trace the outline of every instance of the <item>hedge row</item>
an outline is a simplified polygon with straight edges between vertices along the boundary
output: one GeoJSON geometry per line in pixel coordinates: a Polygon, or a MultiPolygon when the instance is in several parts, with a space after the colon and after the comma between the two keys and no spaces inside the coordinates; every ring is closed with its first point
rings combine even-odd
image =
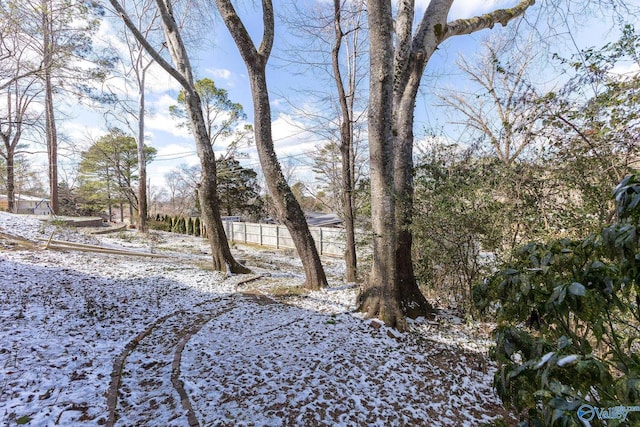
{"type": "Polygon", "coordinates": [[[206,227],[199,217],[191,218],[193,217],[174,216],[157,214],[155,219],[149,221],[148,224],[149,228],[176,233],[190,235],[198,237],[206,237],[206,227]]]}

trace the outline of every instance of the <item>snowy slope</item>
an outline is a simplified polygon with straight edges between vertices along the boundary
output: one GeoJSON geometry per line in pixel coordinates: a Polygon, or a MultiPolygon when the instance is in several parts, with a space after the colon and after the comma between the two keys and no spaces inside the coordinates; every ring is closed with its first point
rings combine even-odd
{"type": "Polygon", "coordinates": [[[207,242],[201,239],[158,233],[143,238],[130,231],[111,236],[87,236],[76,231],[45,226],[39,220],[0,212],[0,425],[124,425],[174,426],[205,425],[426,425],[477,426],[498,416],[507,416],[491,388],[493,369],[485,357],[487,341],[450,322],[415,324],[415,331],[393,339],[385,327],[376,327],[352,312],[356,289],[340,283],[329,289],[284,299],[286,305],[266,296],[273,289],[302,284],[298,261],[247,247],[236,249],[258,275],[229,277],[207,270],[207,242]],[[7,238],[6,233],[34,240],[51,236],[58,239],[165,254],[167,258],[149,258],[70,251],[56,251],[7,238]]]}

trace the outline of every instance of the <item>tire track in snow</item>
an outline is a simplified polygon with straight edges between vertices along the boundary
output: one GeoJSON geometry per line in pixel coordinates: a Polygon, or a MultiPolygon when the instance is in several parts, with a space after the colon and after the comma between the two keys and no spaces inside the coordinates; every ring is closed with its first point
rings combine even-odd
{"type": "Polygon", "coordinates": [[[236,304],[230,297],[207,301],[197,305],[191,310],[179,310],[158,319],[142,331],[127,344],[114,363],[111,381],[107,397],[108,413],[107,426],[112,427],[117,424],[136,425],[199,425],[191,406],[188,396],[179,377],[182,350],[191,337],[195,334],[210,320],[233,309],[236,304]]]}

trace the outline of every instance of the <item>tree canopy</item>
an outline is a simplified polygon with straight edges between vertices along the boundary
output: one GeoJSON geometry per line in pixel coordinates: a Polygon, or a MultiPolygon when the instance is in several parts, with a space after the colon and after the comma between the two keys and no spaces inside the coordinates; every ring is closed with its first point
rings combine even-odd
{"type": "MultiPolygon", "coordinates": [[[[100,212],[105,207],[110,207],[115,204],[125,202],[136,208],[138,203],[136,188],[138,177],[137,173],[138,169],[137,144],[135,138],[116,128],[110,130],[109,134],[103,136],[96,141],[85,151],[81,153],[80,173],[81,183],[80,192],[85,195],[85,203],[93,208],[83,209],[96,212],[100,212]]],[[[152,162],[158,150],[153,147],[145,146],[145,151],[147,162],[152,162]]]]}
{"type": "MultiPolygon", "coordinates": [[[[242,123],[246,118],[242,105],[229,99],[227,90],[217,87],[212,79],[204,78],[195,82],[195,88],[201,99],[203,114],[212,146],[218,149],[224,148],[229,153],[233,154],[239,146],[244,144],[249,145],[251,141],[252,125],[242,123]],[[226,147],[215,147],[219,143],[223,143],[226,147]]],[[[177,98],[178,104],[170,106],[170,113],[181,121],[180,126],[186,126],[187,113],[185,109],[185,91],[181,90],[177,98]]]]}

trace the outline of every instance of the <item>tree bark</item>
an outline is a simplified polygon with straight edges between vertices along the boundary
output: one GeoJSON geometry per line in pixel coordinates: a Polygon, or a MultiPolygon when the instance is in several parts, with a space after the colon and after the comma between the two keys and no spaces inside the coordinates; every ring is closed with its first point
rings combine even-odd
{"type": "Polygon", "coordinates": [[[232,255],[220,216],[220,211],[216,188],[217,183],[215,157],[208,133],[202,110],[202,103],[196,90],[191,66],[185,47],[172,11],[172,3],[167,0],[156,0],[156,4],[160,13],[167,46],[175,67],[170,64],[152,47],[132,21],[117,0],[109,0],[114,9],[119,13],[125,24],[140,44],[160,66],[172,76],[183,87],[185,94],[185,104],[192,132],[201,164],[202,176],[198,191],[203,223],[206,229],[212,252],[213,269],[220,271],[226,271],[234,273],[250,273],[248,269],[236,261],[232,255]]]}
{"type": "Polygon", "coordinates": [[[5,152],[0,154],[6,160],[6,187],[8,202],[8,210],[13,213],[17,212],[15,176],[15,161],[16,151],[21,138],[25,121],[26,113],[31,102],[37,95],[36,93],[29,94],[31,83],[22,89],[16,80],[13,88],[7,92],[6,123],[0,123],[0,137],[4,144],[5,152]]]}
{"type": "Polygon", "coordinates": [[[340,147],[341,157],[341,168],[343,188],[343,215],[346,241],[345,248],[346,282],[353,282],[357,281],[357,261],[355,241],[354,213],[353,202],[354,179],[353,166],[353,112],[354,88],[350,86],[350,96],[349,100],[345,89],[340,66],[339,56],[343,38],[343,32],[341,26],[341,0],[334,0],[334,22],[335,40],[332,52],[332,58],[333,74],[337,88],[342,118],[340,129],[341,141],[340,147]]]}
{"type": "Polygon", "coordinates": [[[271,114],[269,96],[266,78],[266,66],[272,48],[274,35],[274,18],[271,0],[262,0],[264,33],[260,47],[257,50],[243,24],[229,0],[216,0],[217,7],[238,48],[247,68],[250,81],[254,110],[254,127],[256,147],[269,192],[273,199],[278,217],[285,225],[289,231],[304,268],[306,278],[305,287],[312,289],[318,289],[327,285],[327,281],[314,240],[310,232],[303,212],[285,178],[274,150],[271,125],[271,114]]]}
{"type": "Polygon", "coordinates": [[[397,278],[399,291],[400,305],[405,315],[411,318],[432,315],[433,307],[428,302],[420,290],[414,273],[412,253],[412,234],[411,225],[414,211],[413,200],[414,193],[413,178],[413,105],[410,107],[403,105],[401,101],[398,106],[394,108],[396,115],[393,123],[396,136],[396,143],[394,177],[394,182],[396,193],[396,224],[398,235],[396,249],[397,271],[397,278]]]}
{"type": "Polygon", "coordinates": [[[342,178],[343,182],[343,212],[345,231],[345,260],[346,270],[345,281],[352,283],[357,281],[357,260],[355,234],[355,225],[353,201],[354,194],[353,169],[353,141],[351,133],[351,137],[343,138],[341,145],[342,178]]]}
{"type": "Polygon", "coordinates": [[[415,104],[422,76],[429,60],[439,45],[447,38],[456,35],[467,34],[486,28],[491,28],[498,22],[505,26],[508,21],[524,13],[528,7],[534,4],[534,0],[524,0],[511,9],[501,9],[475,18],[458,20],[447,24],[447,16],[453,2],[452,0],[432,0],[427,9],[413,37],[411,31],[414,14],[413,4],[405,2],[400,6],[397,23],[398,40],[394,62],[394,78],[393,121],[395,140],[394,145],[395,159],[394,182],[398,206],[396,210],[396,223],[398,234],[396,253],[401,304],[405,314],[410,317],[425,316],[432,312],[432,307],[426,300],[418,287],[413,268],[411,223],[413,215],[413,133],[415,104]]]}
{"type": "Polygon", "coordinates": [[[360,309],[370,317],[377,317],[390,326],[405,329],[406,323],[399,302],[399,291],[397,277],[397,262],[395,257],[397,237],[397,231],[395,219],[394,163],[392,123],[393,111],[393,26],[391,2],[384,0],[368,0],[368,11],[370,46],[370,104],[368,114],[368,122],[370,161],[372,224],[373,238],[373,261],[371,273],[359,297],[360,309]]]}
{"type": "MultiPolygon", "coordinates": [[[[7,207],[9,212],[14,213],[16,204],[15,197],[15,148],[17,143],[17,139],[12,137],[13,129],[14,127],[12,115],[13,117],[12,93],[8,91],[7,96],[7,117],[6,130],[0,131],[0,135],[2,138],[5,148],[5,153],[1,153],[6,162],[6,187],[8,203],[7,207]]],[[[17,116],[16,125],[20,124],[20,118],[17,116]]]]}
{"type": "Polygon", "coordinates": [[[15,155],[13,150],[7,143],[7,155],[6,159],[7,175],[7,180],[6,185],[8,201],[8,211],[12,213],[17,213],[16,209],[15,190],[15,155]]]}
{"type": "Polygon", "coordinates": [[[147,196],[147,184],[146,161],[146,157],[144,149],[144,134],[145,124],[144,120],[145,108],[145,85],[146,67],[141,72],[139,83],[138,127],[137,151],[139,175],[138,186],[138,216],[137,227],[139,232],[143,233],[147,233],[147,219],[148,215],[147,196]]]}
{"type": "MultiPolygon", "coordinates": [[[[393,121],[392,122],[394,139],[394,186],[396,193],[396,205],[395,219],[398,236],[396,244],[397,280],[399,303],[404,314],[411,318],[431,315],[434,309],[427,301],[418,286],[413,267],[411,226],[414,208],[413,203],[413,146],[414,136],[413,132],[415,103],[421,78],[428,59],[421,51],[412,51],[411,27],[414,15],[413,6],[408,1],[399,8],[397,24],[398,38],[398,47],[395,53],[394,62],[393,121]]],[[[446,17],[452,1],[448,0],[442,10],[429,10],[438,2],[432,2],[426,12],[434,22],[446,22],[446,17]]],[[[428,37],[427,44],[436,46],[434,33],[428,37]]]]}
{"type": "Polygon", "coordinates": [[[43,42],[43,60],[45,103],[45,127],[48,161],[48,171],[50,195],[50,208],[53,214],[57,214],[59,210],[58,181],[58,156],[57,152],[58,146],[53,93],[52,73],[53,63],[53,51],[54,47],[50,5],[47,1],[43,2],[42,20],[43,42]]]}
{"type": "Polygon", "coordinates": [[[361,295],[361,310],[384,321],[388,325],[400,328],[406,326],[404,316],[426,315],[431,308],[417,286],[411,256],[412,235],[410,227],[413,213],[413,117],[416,99],[422,75],[429,59],[443,41],[455,35],[466,34],[492,27],[497,23],[505,25],[512,19],[523,14],[536,1],[523,0],[513,8],[498,10],[478,17],[447,22],[447,16],[454,0],[431,0],[414,34],[414,1],[408,0],[399,3],[395,27],[395,44],[390,1],[368,0],[371,64],[369,122],[369,138],[371,165],[372,220],[374,236],[374,256],[371,276],[361,295]]]}
{"type": "Polygon", "coordinates": [[[196,90],[189,59],[172,13],[171,4],[168,0],[157,0],[162,19],[165,34],[170,54],[180,73],[187,82],[187,87],[183,87],[185,91],[185,105],[190,121],[191,130],[195,140],[198,154],[201,164],[202,174],[198,192],[203,220],[208,231],[207,234],[212,251],[213,269],[221,271],[229,271],[235,273],[247,273],[251,271],[237,262],[232,255],[221,219],[217,189],[217,182],[215,156],[203,114],[201,100],[196,90]]]}

